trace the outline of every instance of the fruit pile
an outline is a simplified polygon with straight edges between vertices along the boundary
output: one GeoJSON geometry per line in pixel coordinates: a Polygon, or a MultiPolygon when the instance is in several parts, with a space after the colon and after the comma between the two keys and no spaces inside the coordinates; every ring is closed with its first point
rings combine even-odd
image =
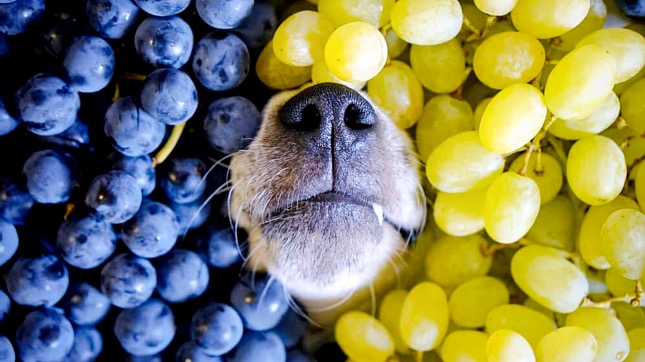
{"type": "Polygon", "coordinates": [[[290,2],[279,0],[0,0],[0,151],[4,155],[0,179],[0,361],[314,361],[354,361],[645,361],[645,214],[645,140],[645,31],[643,2],[599,0],[316,0],[290,2]],[[422,274],[402,279],[400,286],[380,297],[372,314],[353,310],[340,317],[333,331],[340,350],[302,339],[308,326],[278,282],[270,276],[244,272],[245,234],[231,225],[227,211],[228,159],[250,143],[261,123],[260,111],[272,93],[323,82],[338,82],[367,93],[402,129],[409,130],[424,168],[425,189],[430,209],[427,227],[409,254],[424,261],[422,274]]]}

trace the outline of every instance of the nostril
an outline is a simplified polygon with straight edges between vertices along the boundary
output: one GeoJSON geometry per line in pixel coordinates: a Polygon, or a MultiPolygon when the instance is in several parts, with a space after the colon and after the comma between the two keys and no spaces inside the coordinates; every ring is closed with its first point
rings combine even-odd
{"type": "Polygon", "coordinates": [[[318,109],[315,104],[308,104],[301,110],[300,125],[299,129],[306,130],[313,130],[319,127],[322,121],[320,113],[318,109]]]}
{"type": "Polygon", "coordinates": [[[353,103],[351,103],[345,108],[344,118],[343,118],[345,125],[351,129],[358,130],[363,130],[373,126],[375,122],[374,118],[370,112],[363,112],[360,107],[353,103]]]}
{"type": "Polygon", "coordinates": [[[318,128],[322,122],[322,117],[320,111],[315,103],[308,103],[304,105],[300,102],[288,102],[280,111],[279,118],[284,125],[291,129],[305,131],[312,131],[318,128]]]}

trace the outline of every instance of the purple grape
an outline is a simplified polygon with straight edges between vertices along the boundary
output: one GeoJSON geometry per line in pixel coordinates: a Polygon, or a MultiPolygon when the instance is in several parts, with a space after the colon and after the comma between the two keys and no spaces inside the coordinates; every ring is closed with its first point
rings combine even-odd
{"type": "Polygon", "coordinates": [[[92,362],[101,354],[103,347],[103,340],[100,332],[96,329],[92,327],[77,327],[74,331],[74,342],[70,351],[63,360],[63,362],[92,362]]]}
{"type": "Polygon", "coordinates": [[[214,91],[223,91],[232,89],[240,85],[246,78],[250,69],[250,56],[246,45],[235,35],[222,32],[212,32],[201,39],[197,44],[193,58],[192,67],[194,73],[196,77],[203,86],[214,91]]]}
{"type": "Polygon", "coordinates": [[[165,135],[166,127],[163,123],[151,116],[136,104],[134,99],[130,97],[124,97],[114,102],[108,109],[104,118],[104,129],[105,133],[110,139],[114,147],[121,153],[125,155],[134,157],[147,155],[156,149],[161,143],[165,135]]]}
{"type": "Polygon", "coordinates": [[[73,39],[72,43],[67,50],[63,62],[63,66],[66,70],[70,80],[70,86],[79,92],[88,93],[94,93],[106,87],[111,80],[114,72],[115,62],[115,57],[114,52],[111,47],[106,41],[99,37],[91,36],[80,36],[73,39]]]}
{"type": "Polygon", "coordinates": [[[136,157],[129,157],[117,152],[112,154],[109,158],[111,166],[113,170],[120,170],[126,172],[136,179],[136,183],[141,189],[143,196],[147,196],[155,189],[156,183],[156,174],[155,169],[152,165],[151,157],[147,155],[136,157]]]}
{"type": "Polygon", "coordinates": [[[146,259],[131,255],[125,254],[120,254],[115,257],[104,266],[101,272],[101,290],[109,298],[111,303],[116,306],[122,308],[134,308],[144,303],[151,297],[157,282],[157,277],[156,272],[152,264],[146,259]]]}
{"type": "Polygon", "coordinates": [[[91,269],[100,265],[112,255],[116,247],[116,236],[112,229],[111,225],[98,216],[84,213],[76,213],[71,215],[63,222],[58,230],[57,237],[57,245],[61,252],[61,256],[68,264],[81,269],[91,269]]]}
{"type": "Polygon", "coordinates": [[[289,308],[288,300],[286,299],[284,287],[279,281],[263,276],[257,276],[253,279],[250,274],[246,274],[236,283],[231,292],[231,303],[240,314],[246,328],[257,331],[264,331],[276,327],[289,308]]]}
{"type": "Polygon", "coordinates": [[[115,170],[98,176],[92,181],[86,195],[85,202],[98,216],[107,222],[114,224],[121,224],[131,219],[140,208],[142,201],[142,195],[140,187],[136,184],[136,179],[126,172],[115,170]]]}
{"type": "Polygon", "coordinates": [[[0,290],[0,322],[2,322],[10,314],[11,310],[11,301],[10,299],[4,291],[0,290]]]}
{"type": "Polygon", "coordinates": [[[114,332],[122,347],[129,353],[136,356],[143,356],[152,355],[160,352],[168,346],[174,337],[176,328],[173,314],[170,308],[158,299],[153,298],[137,307],[121,311],[117,317],[114,326],[114,332]]]}
{"type": "Polygon", "coordinates": [[[74,283],[70,286],[69,291],[62,303],[70,320],[77,325],[94,325],[100,322],[107,314],[111,306],[109,298],[103,294],[97,289],[86,282],[74,283]]]}
{"type": "Polygon", "coordinates": [[[144,62],[156,67],[165,67],[180,68],[187,63],[192,53],[193,43],[193,34],[189,25],[178,16],[165,18],[149,17],[140,24],[135,34],[134,39],[135,49],[144,62]]]}
{"type": "Polygon", "coordinates": [[[24,225],[29,212],[35,201],[23,184],[15,179],[9,178],[0,178],[0,219],[3,219],[15,225],[24,225]]]}
{"type": "Polygon", "coordinates": [[[203,294],[208,285],[209,279],[209,273],[208,268],[202,259],[195,253],[189,250],[175,249],[165,255],[155,260],[155,265],[157,273],[157,291],[162,298],[171,303],[180,303],[199,296],[203,294]]]}
{"type": "Polygon", "coordinates": [[[195,4],[198,14],[203,21],[212,27],[219,29],[231,29],[237,27],[251,12],[254,0],[196,0],[195,4]]]}
{"type": "Polygon", "coordinates": [[[19,125],[19,121],[11,115],[5,104],[6,100],[5,98],[0,98],[0,136],[2,136],[10,133],[19,125]]]}
{"type": "Polygon", "coordinates": [[[136,22],[140,9],[130,0],[87,0],[86,7],[86,13],[90,25],[101,37],[113,39],[119,39],[125,36],[133,27],[136,22]]]}
{"type": "Polygon", "coordinates": [[[62,203],[68,201],[70,197],[72,189],[78,177],[78,166],[76,162],[68,153],[48,149],[35,152],[27,159],[23,167],[23,174],[26,178],[26,184],[30,194],[34,200],[40,203],[49,204],[62,203]]]}
{"type": "Polygon", "coordinates": [[[258,49],[263,47],[273,36],[278,25],[278,21],[275,6],[270,2],[255,2],[250,14],[244,19],[240,25],[233,30],[247,46],[250,49],[258,49]]]}
{"type": "Polygon", "coordinates": [[[141,94],[141,100],[143,109],[153,117],[166,124],[173,125],[185,122],[192,117],[197,108],[198,98],[197,91],[193,82],[187,74],[181,71],[174,69],[159,69],[149,74],[143,86],[141,94]]]}
{"type": "Polygon", "coordinates": [[[218,268],[228,268],[242,261],[234,230],[229,225],[223,226],[214,225],[204,230],[202,235],[197,241],[197,247],[200,252],[209,265],[218,268]]]}
{"type": "Polygon", "coordinates": [[[239,315],[236,310],[225,304],[217,303],[213,303],[200,309],[195,313],[192,319],[191,330],[191,335],[194,342],[198,347],[203,349],[207,354],[220,355],[227,353],[235,347],[241,339],[243,334],[243,325],[239,315]]]}
{"type": "Polygon", "coordinates": [[[250,331],[245,334],[237,347],[227,358],[227,362],[254,362],[258,361],[269,362],[286,362],[286,352],[285,347],[280,339],[275,333],[269,332],[260,332],[250,331]]]}
{"type": "Polygon", "coordinates": [[[626,15],[631,17],[640,18],[645,18],[645,0],[614,0],[619,9],[626,15]]]}
{"type": "Polygon", "coordinates": [[[283,342],[286,348],[291,348],[296,346],[303,338],[307,325],[307,321],[302,318],[296,312],[291,309],[289,309],[278,325],[274,328],[271,331],[278,335],[283,342]]]}
{"type": "Polygon", "coordinates": [[[190,3],[190,0],[134,0],[137,5],[143,10],[148,13],[152,15],[159,16],[168,16],[175,15],[183,11],[187,8],[190,3]]]}
{"type": "Polygon", "coordinates": [[[262,120],[262,115],[255,105],[246,98],[238,96],[221,98],[214,101],[209,105],[207,114],[205,118],[203,127],[209,142],[213,148],[222,153],[227,154],[235,153],[249,145],[259,130],[262,120]]]}
{"type": "Polygon", "coordinates": [[[79,148],[89,145],[90,139],[89,129],[88,125],[79,119],[77,119],[72,125],[63,132],[53,136],[45,136],[41,137],[45,142],[62,147],[79,148]]]}
{"type": "Polygon", "coordinates": [[[140,209],[134,216],[134,217],[124,224],[121,237],[128,248],[136,255],[147,258],[154,258],[162,255],[170,251],[175,244],[179,235],[179,225],[177,217],[173,211],[167,206],[158,202],[150,201],[144,201],[140,209]]]}
{"type": "Polygon", "coordinates": [[[210,203],[205,203],[205,199],[199,199],[189,203],[182,203],[170,202],[168,205],[178,217],[180,233],[184,234],[190,230],[198,228],[204,225],[210,215],[211,211],[210,203]]]}
{"type": "Polygon", "coordinates": [[[0,3],[0,34],[15,35],[25,32],[31,27],[33,23],[37,21],[43,16],[45,9],[45,0],[20,0],[18,1],[0,3]]]}
{"type": "Polygon", "coordinates": [[[205,164],[197,158],[170,158],[164,165],[164,172],[160,174],[160,187],[167,198],[176,203],[189,203],[197,200],[202,196],[206,188],[205,176],[206,170],[205,164]]]}
{"type": "Polygon", "coordinates": [[[51,309],[39,309],[31,312],[25,317],[24,321],[18,328],[16,332],[16,346],[21,359],[27,361],[35,361],[52,362],[59,361],[65,357],[71,350],[74,340],[74,332],[71,324],[59,311],[51,309]]]}
{"type": "Polygon", "coordinates": [[[3,336],[0,335],[0,361],[7,362],[14,362],[15,360],[15,352],[13,346],[7,337],[3,336]]]}
{"type": "Polygon", "coordinates": [[[69,277],[67,269],[62,261],[57,257],[53,255],[46,255],[38,257],[21,257],[17,259],[10,269],[6,279],[7,287],[9,294],[14,301],[19,304],[33,307],[42,306],[50,307],[57,303],[64,295],[69,285],[69,277]]]}
{"type": "Polygon", "coordinates": [[[175,362],[223,362],[223,360],[220,356],[212,355],[207,354],[203,349],[198,346],[193,342],[186,342],[180,346],[177,352],[175,362]]]}
{"type": "Polygon", "coordinates": [[[19,239],[18,234],[14,225],[5,221],[0,218],[0,266],[2,266],[13,257],[16,252],[19,243],[19,239]]]}

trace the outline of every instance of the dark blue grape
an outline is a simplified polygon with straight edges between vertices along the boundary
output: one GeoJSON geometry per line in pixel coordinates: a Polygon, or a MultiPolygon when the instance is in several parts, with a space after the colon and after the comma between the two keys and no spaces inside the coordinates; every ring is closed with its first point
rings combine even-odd
{"type": "Polygon", "coordinates": [[[76,148],[83,146],[89,145],[90,139],[89,129],[88,125],[79,119],[77,119],[70,127],[61,133],[53,136],[45,136],[41,138],[51,144],[65,147],[76,148]]]}
{"type": "Polygon", "coordinates": [[[63,62],[63,66],[66,70],[70,80],[70,86],[78,92],[89,93],[96,92],[106,87],[111,80],[114,72],[115,62],[115,57],[114,52],[111,47],[106,41],[99,37],[91,36],[79,36],[74,38],[71,44],[67,50],[63,62]]]}
{"type": "Polygon", "coordinates": [[[16,94],[16,104],[18,113],[18,117],[22,120],[28,130],[38,135],[47,136],[58,134],[64,131],[72,125],[76,119],[80,104],[80,99],[78,93],[73,90],[65,81],[55,76],[39,73],[28,80],[26,84],[20,88],[16,94]]]}
{"type": "Polygon", "coordinates": [[[163,123],[154,118],[137,105],[132,97],[124,97],[114,102],[108,109],[104,118],[104,130],[106,134],[111,140],[113,145],[117,150],[125,155],[134,157],[146,155],[155,150],[161,143],[165,135],[166,127],[163,123]]]}
{"type": "Polygon", "coordinates": [[[231,292],[231,303],[240,314],[246,328],[257,331],[264,331],[273,328],[278,324],[289,308],[288,300],[286,299],[284,287],[279,281],[265,277],[257,276],[253,278],[248,274],[236,283],[231,292]]]}
{"type": "Polygon", "coordinates": [[[107,314],[111,306],[109,298],[102,293],[96,288],[85,282],[74,283],[70,286],[69,291],[63,303],[65,309],[68,317],[71,321],[77,325],[94,325],[100,322],[107,314]]]}
{"type": "Polygon", "coordinates": [[[170,202],[168,206],[174,211],[178,218],[180,231],[181,234],[185,234],[186,232],[203,226],[209,217],[211,212],[210,203],[206,203],[205,200],[199,199],[190,203],[182,203],[170,202]]]}
{"type": "Polygon", "coordinates": [[[94,179],[90,185],[86,195],[85,202],[93,211],[107,222],[114,224],[121,224],[132,218],[139,209],[142,202],[142,193],[140,187],[136,184],[136,179],[126,172],[118,170],[114,170],[98,176],[94,179]]]}
{"type": "Polygon", "coordinates": [[[137,5],[143,10],[148,13],[152,15],[159,16],[168,16],[175,15],[183,11],[187,8],[190,3],[190,0],[134,0],[137,5]]]}
{"type": "Polygon", "coordinates": [[[100,332],[96,329],[92,327],[77,327],[74,331],[74,342],[70,351],[63,360],[63,362],[92,362],[101,354],[103,347],[103,340],[100,332]]]}
{"type": "Polygon", "coordinates": [[[645,0],[614,0],[619,9],[625,14],[629,16],[634,17],[640,18],[645,17],[645,0]]]}
{"type": "Polygon", "coordinates": [[[132,255],[124,254],[120,254],[107,263],[103,268],[101,272],[101,290],[110,300],[113,305],[122,308],[132,308],[140,305],[149,299],[153,292],[157,281],[156,271],[150,262],[146,259],[132,255]]]}
{"type": "Polygon", "coordinates": [[[236,36],[232,34],[213,32],[202,38],[197,44],[193,58],[192,67],[195,75],[201,84],[210,90],[219,91],[229,90],[238,86],[245,80],[249,72],[250,66],[250,56],[246,45],[236,36]]]}
{"type": "Polygon", "coordinates": [[[209,278],[209,273],[208,268],[201,258],[195,253],[189,250],[175,249],[155,261],[155,265],[157,272],[157,292],[167,301],[173,303],[179,303],[202,295],[208,286],[209,278]]]}
{"type": "Polygon", "coordinates": [[[255,2],[249,16],[244,19],[240,25],[233,30],[250,49],[258,49],[263,47],[273,36],[277,27],[278,23],[275,6],[270,2],[255,2]]]}
{"type": "Polygon", "coordinates": [[[0,4],[0,33],[10,35],[16,35],[24,32],[29,29],[32,24],[41,18],[45,10],[45,0],[20,0],[12,2],[0,4]]]}
{"type": "Polygon", "coordinates": [[[181,203],[187,203],[195,201],[202,196],[206,188],[206,180],[204,179],[206,171],[206,167],[204,163],[197,158],[170,158],[164,166],[164,172],[160,174],[160,188],[168,199],[174,202],[181,203]]]}
{"type": "Polygon", "coordinates": [[[213,27],[219,29],[231,29],[236,27],[250,14],[254,1],[255,0],[196,0],[196,7],[198,14],[204,22],[213,27]]]}
{"type": "Polygon", "coordinates": [[[18,247],[19,241],[18,235],[16,229],[14,225],[1,219],[0,220],[0,266],[4,265],[5,263],[13,257],[18,247]]]}
{"type": "Polygon", "coordinates": [[[260,332],[250,331],[245,334],[237,347],[227,358],[227,362],[254,362],[258,361],[269,362],[286,362],[286,353],[285,346],[277,335],[271,332],[260,332]]]}
{"type": "Polygon", "coordinates": [[[287,357],[286,361],[289,362],[315,362],[315,360],[310,356],[299,350],[292,350],[287,353],[287,357]]]}
{"type": "Polygon", "coordinates": [[[72,190],[78,177],[77,172],[78,166],[76,162],[69,154],[49,149],[35,152],[27,159],[23,167],[23,174],[26,178],[26,185],[30,194],[37,203],[49,204],[62,203],[68,201],[72,190]]]}
{"type": "Polygon", "coordinates": [[[156,354],[144,356],[136,356],[131,354],[127,354],[125,358],[124,362],[164,362],[162,357],[160,354],[156,354]]]}
{"type": "Polygon", "coordinates": [[[209,265],[218,268],[228,268],[242,261],[236,238],[235,232],[228,226],[213,226],[204,230],[202,237],[197,240],[197,248],[202,254],[209,265]]]}
{"type": "Polygon", "coordinates": [[[24,185],[16,180],[11,178],[0,178],[0,219],[6,220],[15,225],[24,225],[28,214],[33,204],[34,200],[24,185]]]}
{"type": "Polygon", "coordinates": [[[75,30],[71,26],[61,25],[56,25],[44,31],[41,35],[42,40],[45,42],[44,46],[47,51],[52,55],[57,58],[63,55],[69,44],[75,35],[75,30]]]}
{"type": "MultiPolygon", "coordinates": [[[[11,301],[10,299],[4,291],[0,290],[0,322],[1,322],[8,316],[9,316],[11,309],[11,301]]],[[[2,360],[1,357],[0,360],[2,360]]]]}
{"type": "Polygon", "coordinates": [[[175,362],[224,362],[220,356],[211,355],[207,354],[204,350],[192,342],[186,342],[181,345],[177,352],[175,362]]]}
{"type": "Polygon", "coordinates": [[[174,337],[176,327],[173,314],[170,308],[164,303],[157,299],[153,298],[138,307],[121,311],[117,317],[114,326],[114,332],[121,345],[127,352],[136,356],[146,356],[161,352],[168,346],[174,337]]]}
{"type": "Polygon", "coordinates": [[[296,312],[291,309],[289,309],[278,325],[274,328],[271,331],[278,335],[283,342],[286,348],[291,348],[297,345],[303,337],[307,326],[307,321],[300,317],[296,312]]]}
{"type": "Polygon", "coordinates": [[[147,196],[155,189],[156,183],[156,174],[155,169],[152,165],[151,157],[147,155],[136,157],[132,157],[126,156],[120,153],[115,153],[110,156],[111,166],[113,170],[121,170],[126,172],[135,178],[137,184],[141,189],[143,196],[147,196]]]}
{"type": "Polygon", "coordinates": [[[232,96],[234,97],[221,98],[214,101],[209,105],[207,114],[204,120],[203,127],[209,142],[213,148],[224,154],[231,154],[247,147],[256,135],[260,127],[262,121],[262,117],[260,112],[255,105],[246,98],[239,96],[232,96]]]}
{"type": "Polygon", "coordinates": [[[0,57],[6,57],[11,54],[12,50],[12,46],[10,41],[9,40],[7,35],[1,34],[0,35],[0,57]]]}
{"type": "Polygon", "coordinates": [[[7,109],[5,104],[6,100],[3,96],[0,100],[0,136],[8,134],[14,130],[19,124],[19,121],[14,118],[7,109]]]}
{"type": "Polygon", "coordinates": [[[174,16],[166,18],[149,17],[140,24],[134,36],[134,42],[136,50],[142,59],[147,63],[157,67],[165,67],[180,68],[187,63],[192,53],[193,43],[193,34],[189,25],[179,17],[174,16]]]}
{"type": "Polygon", "coordinates": [[[193,82],[187,74],[181,71],[174,69],[158,69],[148,75],[143,87],[141,94],[141,100],[143,109],[155,118],[166,124],[173,125],[187,121],[196,112],[198,99],[197,91],[193,82]]]}
{"type": "Polygon", "coordinates": [[[18,258],[9,271],[6,280],[8,292],[12,299],[18,304],[30,306],[43,306],[50,307],[57,303],[64,296],[69,284],[69,277],[67,269],[62,261],[57,257],[53,255],[45,255],[38,257],[22,257],[18,258]]]}
{"type": "Polygon", "coordinates": [[[3,336],[0,335],[0,361],[7,362],[14,362],[15,360],[15,352],[13,346],[7,337],[3,336]]]}
{"type": "Polygon", "coordinates": [[[226,353],[234,348],[242,338],[243,332],[243,324],[236,310],[225,304],[217,303],[213,303],[200,309],[193,315],[191,326],[191,335],[194,342],[208,354],[221,355],[226,353]]]}
{"type": "Polygon", "coordinates": [[[162,255],[170,251],[175,244],[179,235],[179,225],[177,217],[171,209],[165,205],[158,202],[150,201],[144,201],[140,209],[133,218],[124,224],[121,237],[128,248],[136,255],[147,258],[154,258],[162,255]]]}
{"type": "Polygon", "coordinates": [[[61,252],[62,258],[69,264],[81,269],[89,269],[97,267],[112,255],[116,246],[116,236],[110,224],[97,215],[76,213],[69,216],[60,226],[57,233],[57,245],[61,252]]]}
{"type": "Polygon", "coordinates": [[[28,313],[23,322],[16,331],[16,346],[21,359],[27,361],[59,361],[64,358],[71,349],[74,341],[74,332],[71,323],[59,311],[52,309],[39,309],[28,313]]]}
{"type": "Polygon", "coordinates": [[[118,39],[123,37],[129,32],[136,22],[140,9],[130,0],[88,0],[86,4],[86,12],[89,23],[100,36],[105,38],[118,39]]]}

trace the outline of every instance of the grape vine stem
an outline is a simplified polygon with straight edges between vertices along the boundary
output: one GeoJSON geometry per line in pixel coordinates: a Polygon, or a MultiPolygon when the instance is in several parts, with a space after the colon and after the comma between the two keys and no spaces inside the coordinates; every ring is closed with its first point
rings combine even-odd
{"type": "Polygon", "coordinates": [[[172,152],[176,146],[182,134],[185,127],[186,122],[182,122],[174,126],[172,130],[171,134],[168,139],[164,145],[156,154],[152,160],[153,168],[164,162],[169,156],[172,152]]]}

